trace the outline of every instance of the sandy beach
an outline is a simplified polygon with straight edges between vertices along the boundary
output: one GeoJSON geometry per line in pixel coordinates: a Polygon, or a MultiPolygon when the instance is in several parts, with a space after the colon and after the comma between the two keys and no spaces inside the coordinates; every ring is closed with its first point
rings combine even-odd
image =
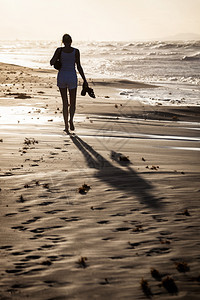
{"type": "Polygon", "coordinates": [[[121,89],[154,89],[158,87],[144,83],[122,80],[89,79],[89,84],[95,91],[96,99],[81,96],[81,81],[78,88],[77,107],[75,118],[75,131],[70,136],[64,133],[61,99],[56,84],[56,70],[33,69],[0,63],[1,74],[0,111],[0,153],[1,157],[0,176],[0,216],[1,220],[0,249],[0,299],[40,299],[44,300],[57,299],[112,299],[116,300],[133,299],[199,299],[200,289],[200,244],[199,240],[200,190],[200,136],[200,106],[183,106],[145,105],[138,101],[131,100],[120,94],[121,89]]]}

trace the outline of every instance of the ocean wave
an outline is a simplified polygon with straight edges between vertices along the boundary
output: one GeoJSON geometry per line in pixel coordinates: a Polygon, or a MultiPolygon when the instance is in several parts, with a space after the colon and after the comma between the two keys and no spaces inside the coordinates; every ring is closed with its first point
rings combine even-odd
{"type": "Polygon", "coordinates": [[[183,44],[175,43],[170,43],[162,42],[164,43],[160,43],[151,47],[154,49],[168,49],[177,48],[184,47],[184,46],[183,44]]]}
{"type": "Polygon", "coordinates": [[[160,57],[167,56],[171,57],[172,55],[173,57],[179,55],[181,54],[178,52],[173,51],[172,53],[172,51],[168,52],[162,52],[152,51],[154,52],[150,52],[146,55],[149,56],[156,56],[160,57]]]}
{"type": "Polygon", "coordinates": [[[181,49],[179,48],[186,49],[194,49],[200,46],[200,41],[177,41],[175,42],[157,42],[147,43],[148,46],[154,49],[173,49],[171,48],[178,49],[176,48],[181,49]]]}
{"type": "Polygon", "coordinates": [[[129,43],[124,45],[126,47],[132,47],[136,45],[133,43],[129,43]]]}
{"type": "Polygon", "coordinates": [[[200,60],[200,52],[198,52],[198,53],[190,55],[184,56],[182,59],[182,60],[187,61],[200,60]]]}

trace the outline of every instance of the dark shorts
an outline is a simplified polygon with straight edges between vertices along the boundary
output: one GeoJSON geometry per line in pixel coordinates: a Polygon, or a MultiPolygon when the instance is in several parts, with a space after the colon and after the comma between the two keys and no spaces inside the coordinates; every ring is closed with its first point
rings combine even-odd
{"type": "Polygon", "coordinates": [[[57,86],[60,88],[64,88],[73,89],[77,88],[77,77],[76,72],[68,72],[60,70],[58,73],[57,80],[57,86]]]}

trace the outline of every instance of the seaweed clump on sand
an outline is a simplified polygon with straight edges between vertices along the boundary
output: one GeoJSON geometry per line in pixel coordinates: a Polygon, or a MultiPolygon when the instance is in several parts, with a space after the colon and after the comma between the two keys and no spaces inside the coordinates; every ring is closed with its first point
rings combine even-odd
{"type": "Polygon", "coordinates": [[[33,138],[25,138],[24,140],[24,144],[28,146],[36,144],[38,144],[38,141],[33,138]]]}
{"type": "Polygon", "coordinates": [[[178,289],[173,278],[168,276],[162,280],[162,284],[165,289],[170,293],[175,294],[178,292],[178,289]]]}
{"type": "Polygon", "coordinates": [[[185,262],[176,262],[175,265],[176,263],[176,268],[179,272],[183,272],[184,273],[190,270],[190,269],[187,263],[185,262]]]}
{"type": "Polygon", "coordinates": [[[19,200],[16,201],[19,203],[24,203],[25,201],[24,197],[21,195],[19,199],[19,200]]]}
{"type": "Polygon", "coordinates": [[[118,153],[114,151],[111,151],[110,157],[117,162],[122,163],[130,163],[129,157],[121,153],[118,153]]]}
{"type": "Polygon", "coordinates": [[[189,209],[185,209],[183,213],[183,215],[188,216],[190,216],[190,214],[188,210],[189,209]]]}
{"type": "Polygon", "coordinates": [[[84,184],[80,187],[79,188],[79,193],[81,194],[85,194],[90,190],[90,186],[86,185],[88,184],[84,184]]]}
{"type": "Polygon", "coordinates": [[[151,268],[151,274],[153,278],[159,281],[161,281],[162,276],[161,275],[157,269],[153,268],[151,268]]]}
{"type": "Polygon", "coordinates": [[[86,262],[87,261],[87,257],[82,257],[78,260],[77,265],[78,263],[79,267],[86,268],[88,266],[86,262]]]}
{"type": "Polygon", "coordinates": [[[32,97],[30,96],[25,93],[8,93],[7,95],[15,96],[13,97],[16,99],[29,99],[32,97]]]}
{"type": "Polygon", "coordinates": [[[141,288],[146,296],[149,298],[151,298],[152,294],[153,295],[150,288],[148,284],[148,281],[142,278],[140,283],[141,287],[141,288]]]}

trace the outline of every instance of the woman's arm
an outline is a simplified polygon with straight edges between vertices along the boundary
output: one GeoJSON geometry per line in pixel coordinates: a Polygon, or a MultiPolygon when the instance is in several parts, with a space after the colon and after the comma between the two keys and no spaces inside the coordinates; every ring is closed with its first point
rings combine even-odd
{"type": "Polygon", "coordinates": [[[75,58],[76,63],[78,71],[80,74],[85,84],[87,84],[87,80],[86,80],[84,72],[80,62],[80,53],[78,49],[76,49],[75,58]]]}
{"type": "Polygon", "coordinates": [[[50,61],[50,65],[54,65],[58,58],[60,53],[60,49],[62,48],[57,48],[51,60],[50,61]]]}

